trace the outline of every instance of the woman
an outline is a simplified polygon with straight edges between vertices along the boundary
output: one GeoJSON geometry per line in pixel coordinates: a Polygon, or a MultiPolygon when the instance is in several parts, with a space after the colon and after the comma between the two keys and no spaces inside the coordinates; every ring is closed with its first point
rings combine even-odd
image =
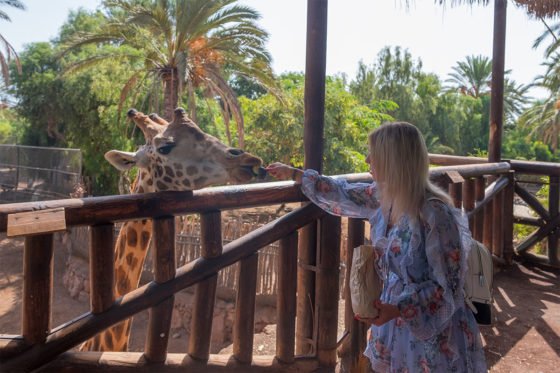
{"type": "Polygon", "coordinates": [[[460,211],[452,207],[450,197],[429,181],[429,159],[424,139],[416,127],[408,123],[398,122],[383,125],[369,134],[369,153],[367,159],[374,182],[370,184],[359,183],[351,184],[344,181],[320,175],[314,170],[302,171],[280,163],[271,164],[266,170],[277,179],[292,179],[302,184],[302,189],[308,198],[329,213],[356,218],[367,218],[370,223],[373,244],[379,252],[377,266],[384,281],[384,288],[380,299],[376,304],[380,315],[374,319],[360,319],[372,324],[365,354],[370,360],[375,372],[486,372],[486,365],[479,330],[473,315],[465,303],[463,293],[470,236],[466,222],[460,211]]]}

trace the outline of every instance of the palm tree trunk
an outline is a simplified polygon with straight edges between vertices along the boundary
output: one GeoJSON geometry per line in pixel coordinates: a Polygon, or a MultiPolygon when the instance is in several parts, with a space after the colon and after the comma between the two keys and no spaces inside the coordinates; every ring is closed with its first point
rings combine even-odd
{"type": "Polygon", "coordinates": [[[177,106],[178,102],[179,76],[177,72],[176,68],[170,68],[163,72],[161,76],[164,86],[164,118],[169,121],[173,121],[173,115],[174,111],[177,106]]]}
{"type": "Polygon", "coordinates": [[[189,113],[190,117],[193,122],[197,123],[196,112],[196,99],[193,85],[191,81],[189,79],[188,86],[188,97],[189,113]]]}

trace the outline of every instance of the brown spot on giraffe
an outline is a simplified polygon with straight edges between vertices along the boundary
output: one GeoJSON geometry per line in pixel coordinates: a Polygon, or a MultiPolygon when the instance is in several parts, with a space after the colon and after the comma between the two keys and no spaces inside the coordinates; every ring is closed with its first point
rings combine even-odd
{"type": "MultiPolygon", "coordinates": [[[[174,121],[168,122],[156,115],[148,116],[134,110],[129,110],[128,115],[143,132],[146,142],[132,157],[129,153],[113,150],[106,153],[105,158],[116,167],[123,171],[136,165],[141,169],[133,188],[133,193],[143,193],[149,191],[178,190],[190,190],[216,184],[233,183],[245,183],[252,179],[255,173],[254,169],[260,167],[262,162],[258,157],[227,146],[214,137],[204,133],[199,127],[186,116],[186,110],[176,109],[174,121]],[[196,174],[196,182],[183,178],[185,174],[192,176],[196,174]]],[[[115,296],[119,297],[138,287],[142,268],[152,235],[152,221],[126,221],[117,237],[114,290],[115,296]]],[[[110,350],[125,351],[127,347],[131,324],[130,320],[126,320],[93,337],[81,346],[80,350],[97,350],[106,351],[110,350]]]]}
{"type": "Polygon", "coordinates": [[[193,165],[189,166],[188,166],[186,170],[187,175],[190,176],[194,175],[198,173],[198,168],[195,166],[191,166],[193,165]]]}
{"type": "Polygon", "coordinates": [[[175,177],[175,173],[171,167],[169,166],[165,166],[164,169],[165,169],[165,173],[168,177],[172,178],[175,177]]]}
{"type": "Polygon", "coordinates": [[[127,245],[135,247],[137,244],[138,238],[138,234],[136,230],[132,227],[128,227],[127,232],[126,230],[127,240],[127,245]]]}

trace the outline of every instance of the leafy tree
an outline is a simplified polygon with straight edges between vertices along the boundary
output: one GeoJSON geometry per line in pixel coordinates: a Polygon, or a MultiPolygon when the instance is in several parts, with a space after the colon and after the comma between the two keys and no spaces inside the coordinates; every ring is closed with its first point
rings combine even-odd
{"type": "MultiPolygon", "coordinates": [[[[0,34],[0,67],[3,80],[8,85],[10,80],[9,69],[9,62],[14,58],[16,62],[16,66],[18,66],[18,71],[21,72],[19,69],[19,61],[17,57],[17,53],[10,43],[0,34]]],[[[24,5],[21,1],[17,0],[0,0],[0,7],[4,7],[7,6],[23,10],[26,9],[24,5]]],[[[10,18],[6,12],[0,9],[0,20],[11,22],[10,18]]]]}
{"type": "MultiPolygon", "coordinates": [[[[256,154],[260,154],[265,162],[280,161],[298,166],[303,166],[303,129],[304,117],[303,106],[304,78],[303,74],[291,73],[281,76],[284,102],[280,102],[271,94],[264,95],[255,100],[240,97],[250,135],[247,136],[247,149],[256,154]]],[[[334,174],[366,171],[365,157],[367,152],[367,134],[383,122],[392,119],[383,112],[394,109],[394,104],[387,102],[372,103],[376,110],[364,105],[360,105],[355,97],[347,91],[343,77],[337,77],[328,77],[326,82],[324,172],[334,174]]]]}
{"type": "Polygon", "coordinates": [[[147,80],[162,84],[163,96],[165,117],[170,118],[182,92],[186,89],[191,117],[196,120],[195,90],[200,89],[207,98],[219,97],[224,117],[228,123],[231,114],[237,123],[238,141],[240,146],[244,145],[243,119],[235,93],[227,83],[225,71],[250,78],[267,87],[274,87],[274,80],[270,65],[270,56],[264,47],[268,34],[256,24],[259,14],[249,7],[237,4],[237,0],[181,0],[169,1],[107,0],[103,2],[106,12],[106,21],[96,30],[77,34],[67,42],[67,52],[86,45],[105,43],[118,46],[129,46],[131,49],[115,48],[76,62],[75,68],[88,66],[101,60],[114,59],[130,59],[133,67],[121,92],[121,97],[127,97],[134,88],[147,80]]]}
{"type": "Polygon", "coordinates": [[[558,137],[560,134],[560,103],[559,96],[552,95],[544,101],[536,101],[527,111],[523,113],[519,120],[519,124],[524,127],[530,129],[530,135],[542,140],[544,143],[549,144],[554,153],[558,148],[558,137]]]}

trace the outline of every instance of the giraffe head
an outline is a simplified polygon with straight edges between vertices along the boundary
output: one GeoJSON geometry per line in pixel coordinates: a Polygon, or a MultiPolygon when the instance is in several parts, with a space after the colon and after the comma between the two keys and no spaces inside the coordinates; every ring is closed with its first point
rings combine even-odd
{"type": "Polygon", "coordinates": [[[137,165],[141,170],[140,177],[143,181],[143,188],[149,188],[138,192],[148,192],[170,190],[193,190],[216,184],[223,184],[227,182],[238,183],[248,182],[255,177],[263,177],[265,172],[261,165],[263,160],[240,149],[230,147],[224,144],[214,137],[205,133],[193,122],[188,118],[184,109],[177,108],[173,121],[169,123],[155,114],[146,115],[133,109],[129,110],[128,115],[142,131],[147,142],[134,153],[112,150],[105,154],[105,158],[119,170],[126,170],[137,165]]]}

